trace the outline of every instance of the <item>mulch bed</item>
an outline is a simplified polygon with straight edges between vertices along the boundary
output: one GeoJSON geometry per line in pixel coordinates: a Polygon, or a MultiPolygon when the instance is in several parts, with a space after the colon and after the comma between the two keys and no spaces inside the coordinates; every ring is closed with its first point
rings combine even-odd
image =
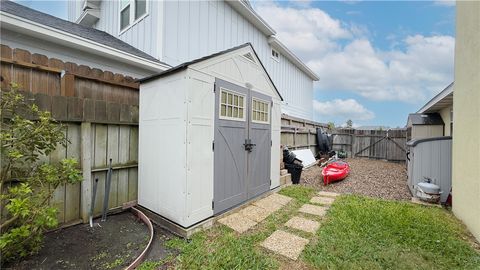
{"type": "MultiPolygon", "coordinates": [[[[108,217],[106,222],[100,222],[100,218],[93,221],[97,224],[92,228],[87,224],[81,224],[45,234],[44,245],[38,254],[28,257],[21,261],[12,263],[6,266],[6,269],[123,269],[131,263],[142,252],[149,240],[149,231],[146,225],[133,214],[129,211],[114,215],[108,217]]],[[[160,260],[167,256],[169,252],[164,246],[164,242],[173,236],[155,227],[155,238],[147,259],[151,259],[160,260]]]]}
{"type": "Polygon", "coordinates": [[[300,184],[313,187],[320,190],[341,193],[346,193],[359,194],[372,197],[393,200],[410,200],[412,196],[407,186],[406,167],[404,163],[398,163],[381,160],[358,158],[345,159],[349,163],[351,170],[350,175],[345,179],[341,181],[332,183],[328,186],[324,186],[321,174],[322,168],[318,166],[313,166],[303,171],[300,184]]]}

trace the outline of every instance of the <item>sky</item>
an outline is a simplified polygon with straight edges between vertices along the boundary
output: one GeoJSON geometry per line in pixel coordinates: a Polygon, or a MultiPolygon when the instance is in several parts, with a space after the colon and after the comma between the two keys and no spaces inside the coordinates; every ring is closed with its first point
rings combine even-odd
{"type": "MultiPolygon", "coordinates": [[[[378,126],[401,127],[405,126],[408,114],[416,111],[436,94],[453,81],[453,73],[455,34],[455,3],[451,1],[378,1],[347,0],[331,1],[291,1],[257,0],[251,2],[254,8],[268,24],[276,30],[279,39],[320,77],[320,81],[314,83],[314,120],[321,122],[333,122],[337,125],[342,125],[350,118],[355,126],[378,126]]],[[[64,19],[67,19],[67,1],[17,1],[22,4],[64,19]]]]}

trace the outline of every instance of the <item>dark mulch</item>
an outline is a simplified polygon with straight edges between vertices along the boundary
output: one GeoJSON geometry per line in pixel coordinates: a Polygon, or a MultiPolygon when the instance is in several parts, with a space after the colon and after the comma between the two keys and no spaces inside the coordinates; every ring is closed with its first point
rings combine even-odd
{"type": "MultiPolygon", "coordinates": [[[[7,268],[14,269],[123,269],[131,263],[142,252],[149,240],[149,234],[148,227],[131,212],[124,212],[120,214],[109,216],[106,222],[100,222],[100,219],[95,220],[96,225],[92,228],[87,224],[81,224],[45,234],[44,245],[38,254],[25,258],[24,260],[7,265],[7,268]]],[[[165,247],[163,243],[172,237],[172,235],[160,229],[156,228],[155,237],[148,259],[154,258],[160,260],[167,256],[169,252],[165,247]]]]}
{"type": "Polygon", "coordinates": [[[412,197],[406,183],[407,179],[406,171],[406,167],[404,163],[398,163],[381,160],[358,158],[351,158],[346,160],[349,164],[351,168],[351,173],[347,178],[341,181],[333,183],[327,186],[323,186],[323,180],[321,174],[322,169],[318,166],[314,166],[303,171],[302,174],[301,184],[322,190],[340,193],[348,193],[359,194],[378,198],[394,200],[410,200],[412,197]]]}

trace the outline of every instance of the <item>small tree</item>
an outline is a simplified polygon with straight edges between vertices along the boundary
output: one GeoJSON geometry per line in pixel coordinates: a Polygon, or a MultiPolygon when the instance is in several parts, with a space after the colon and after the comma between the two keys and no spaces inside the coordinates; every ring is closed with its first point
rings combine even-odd
{"type": "Polygon", "coordinates": [[[1,91],[1,128],[0,132],[1,148],[1,164],[0,183],[2,215],[0,225],[0,251],[4,261],[23,257],[38,251],[41,246],[43,233],[48,229],[57,226],[57,209],[49,205],[49,201],[58,186],[68,183],[73,184],[81,181],[81,176],[76,159],[63,159],[57,164],[42,163],[41,158],[47,156],[60,145],[66,146],[68,142],[63,131],[65,127],[54,121],[49,112],[40,111],[36,105],[31,105],[26,102],[24,96],[18,92],[18,86],[13,84],[9,91],[1,91]]]}
{"type": "Polygon", "coordinates": [[[346,122],[346,127],[349,128],[353,128],[353,121],[350,119],[349,118],[346,122]]]}
{"type": "Polygon", "coordinates": [[[334,130],[335,129],[335,125],[334,122],[329,122],[328,121],[327,126],[329,130],[334,130]]]}

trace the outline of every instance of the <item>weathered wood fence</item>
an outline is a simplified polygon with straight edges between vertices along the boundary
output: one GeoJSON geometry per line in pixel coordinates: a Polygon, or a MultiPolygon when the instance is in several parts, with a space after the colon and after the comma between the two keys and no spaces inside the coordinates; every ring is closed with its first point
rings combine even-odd
{"type": "Polygon", "coordinates": [[[406,129],[380,130],[366,130],[345,129],[341,130],[338,130],[333,133],[333,150],[342,150],[346,152],[348,157],[365,157],[377,159],[383,159],[391,161],[405,161],[406,154],[405,150],[406,144],[406,129]]]}
{"type": "Polygon", "coordinates": [[[66,134],[71,143],[66,148],[59,147],[44,161],[55,162],[67,157],[75,158],[80,162],[84,180],[78,185],[67,185],[57,188],[50,203],[59,209],[58,218],[61,223],[68,224],[87,221],[91,203],[91,196],[94,179],[99,178],[95,207],[95,215],[100,214],[105,191],[104,185],[108,168],[108,160],[112,159],[113,171],[109,202],[110,210],[134,203],[137,199],[138,121],[138,84],[130,77],[84,66],[51,58],[19,49],[13,49],[1,44],[1,84],[2,90],[8,89],[11,82],[18,83],[28,100],[32,100],[40,109],[51,111],[54,118],[64,124],[66,134]]]}
{"type": "Polygon", "coordinates": [[[317,133],[316,129],[320,127],[327,128],[327,124],[320,123],[297,118],[283,114],[281,121],[282,126],[281,129],[281,144],[287,146],[292,150],[303,149],[311,149],[315,156],[318,150],[317,141],[316,135],[317,133]]]}

